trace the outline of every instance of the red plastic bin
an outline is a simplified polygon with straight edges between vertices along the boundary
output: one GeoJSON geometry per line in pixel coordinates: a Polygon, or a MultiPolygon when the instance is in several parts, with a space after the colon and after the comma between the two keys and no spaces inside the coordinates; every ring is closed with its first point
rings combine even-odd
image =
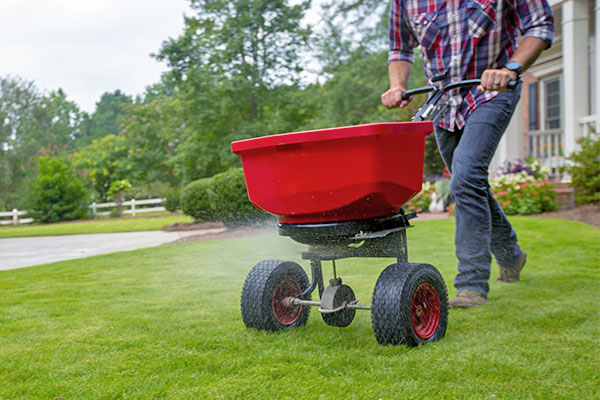
{"type": "Polygon", "coordinates": [[[394,214],[412,197],[421,190],[423,170],[425,137],[433,131],[432,121],[412,122],[380,123],[274,135],[232,142],[232,151],[241,156],[242,164],[250,201],[257,207],[275,215],[281,223],[313,223],[355,220],[394,214]]]}

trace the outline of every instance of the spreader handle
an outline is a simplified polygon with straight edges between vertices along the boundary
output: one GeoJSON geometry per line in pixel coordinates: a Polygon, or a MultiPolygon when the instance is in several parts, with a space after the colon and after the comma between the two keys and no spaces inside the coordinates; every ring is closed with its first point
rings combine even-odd
{"type": "MultiPolygon", "coordinates": [[[[481,79],[474,79],[470,80],[465,80],[451,83],[447,85],[440,89],[435,86],[428,86],[406,91],[402,93],[402,100],[407,100],[411,97],[415,95],[431,92],[437,90],[441,90],[444,92],[460,87],[465,87],[476,86],[481,83],[481,79]]],[[[507,89],[514,89],[518,86],[519,80],[511,81],[507,84],[507,89]]]]}
{"type": "Polygon", "coordinates": [[[402,95],[402,100],[407,100],[411,97],[415,95],[431,92],[437,89],[437,87],[435,86],[426,86],[428,87],[423,87],[403,92],[402,95]]]}

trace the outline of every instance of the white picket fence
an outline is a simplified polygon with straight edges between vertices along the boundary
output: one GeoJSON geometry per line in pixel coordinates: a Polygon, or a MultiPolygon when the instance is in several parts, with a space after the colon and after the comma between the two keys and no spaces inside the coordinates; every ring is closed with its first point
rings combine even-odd
{"type": "MultiPolygon", "coordinates": [[[[138,214],[154,212],[161,212],[166,210],[162,205],[162,199],[158,198],[153,199],[139,200],[133,199],[122,203],[122,214],[127,215],[135,216],[138,214]],[[151,205],[155,205],[155,207],[146,207],[151,205]]],[[[34,222],[33,218],[21,218],[29,212],[24,210],[13,209],[13,211],[4,212],[0,212],[0,225],[12,225],[17,226],[20,224],[26,224],[34,222]]],[[[92,211],[93,217],[102,216],[107,216],[111,214],[110,209],[117,207],[117,203],[113,202],[101,203],[97,203],[93,202],[89,207],[92,211]],[[106,211],[97,211],[100,209],[109,209],[106,211]]]]}
{"type": "Polygon", "coordinates": [[[0,225],[12,225],[16,226],[20,224],[25,224],[33,222],[33,218],[21,218],[21,216],[25,215],[29,212],[25,211],[20,211],[17,209],[13,209],[12,211],[4,212],[0,212],[0,225]],[[10,219],[3,219],[8,217],[10,219]]]}
{"type": "MultiPolygon", "coordinates": [[[[135,208],[141,206],[162,204],[162,199],[158,198],[154,199],[138,200],[134,199],[123,202],[122,205],[123,209],[122,214],[136,216],[136,214],[165,211],[167,210],[162,206],[153,207],[135,208]],[[128,207],[128,209],[124,208],[128,207]]],[[[110,215],[111,211],[97,211],[100,209],[113,208],[117,206],[117,203],[113,202],[107,203],[93,203],[88,207],[92,209],[92,216],[105,216],[110,215]]]]}

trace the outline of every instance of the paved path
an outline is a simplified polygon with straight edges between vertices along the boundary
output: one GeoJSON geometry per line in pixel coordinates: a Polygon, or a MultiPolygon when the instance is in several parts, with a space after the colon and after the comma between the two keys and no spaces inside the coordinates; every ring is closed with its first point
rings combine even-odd
{"type": "Polygon", "coordinates": [[[49,263],[59,261],[87,257],[95,255],[131,250],[155,246],[177,240],[182,237],[207,233],[216,233],[225,229],[210,229],[203,231],[169,232],[157,231],[99,234],[14,238],[0,239],[0,270],[6,270],[49,263]]]}

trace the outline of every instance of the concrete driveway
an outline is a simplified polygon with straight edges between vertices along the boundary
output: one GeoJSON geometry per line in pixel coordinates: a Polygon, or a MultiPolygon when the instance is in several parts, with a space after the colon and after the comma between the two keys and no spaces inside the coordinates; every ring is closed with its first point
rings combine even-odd
{"type": "MultiPolygon", "coordinates": [[[[49,263],[59,261],[87,257],[95,255],[131,250],[155,246],[175,241],[182,237],[199,233],[199,231],[177,232],[149,231],[138,232],[76,235],[15,238],[0,239],[0,270],[6,270],[49,263]]],[[[221,229],[201,231],[200,233],[209,233],[213,231],[221,231],[221,229]]]]}

